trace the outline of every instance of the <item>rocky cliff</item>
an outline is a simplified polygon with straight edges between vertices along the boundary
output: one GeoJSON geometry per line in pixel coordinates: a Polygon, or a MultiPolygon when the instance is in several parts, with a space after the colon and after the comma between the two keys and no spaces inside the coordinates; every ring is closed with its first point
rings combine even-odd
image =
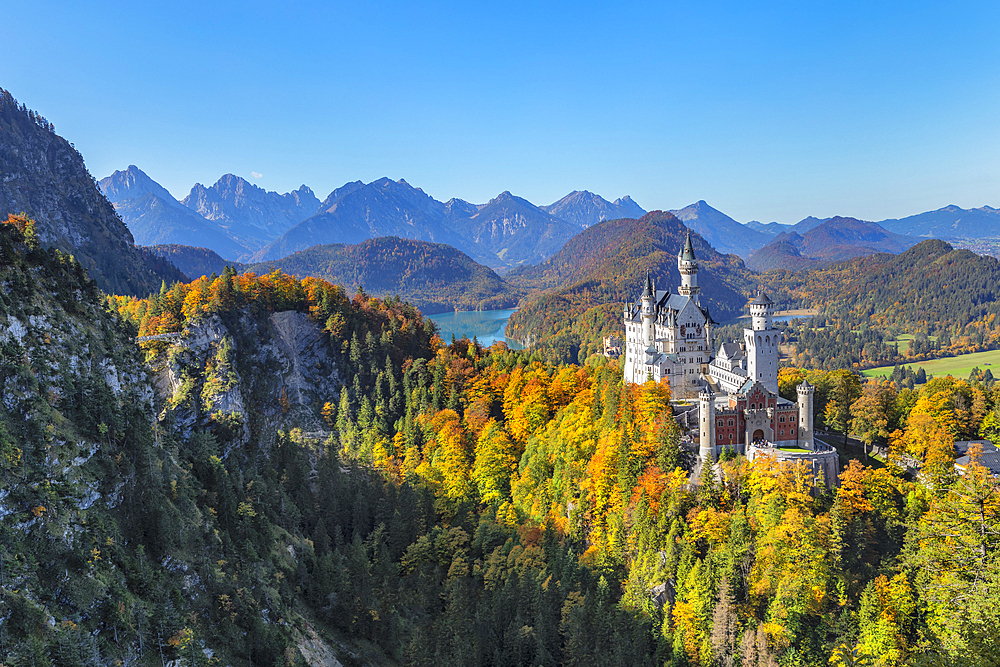
{"type": "Polygon", "coordinates": [[[246,312],[225,318],[215,314],[187,328],[182,335],[168,346],[161,345],[149,362],[156,375],[156,386],[181,433],[187,438],[195,428],[211,428],[221,424],[236,430],[230,446],[246,446],[253,439],[255,446],[270,447],[278,431],[296,427],[321,439],[329,435],[329,426],[322,421],[320,410],[327,401],[336,400],[342,383],[334,356],[320,327],[305,314],[293,311],[271,313],[263,322],[246,312]]]}
{"type": "MultiPolygon", "coordinates": [[[[178,667],[210,664],[281,663],[290,658],[315,667],[335,665],[355,652],[301,610],[306,572],[318,558],[311,541],[292,525],[302,508],[335,506],[335,494],[378,493],[364,475],[344,475],[335,453],[320,440],[329,430],[320,409],[341,387],[340,347],[303,311],[233,311],[197,318],[174,340],[137,347],[135,329],[108,307],[105,298],[73,257],[45,250],[13,224],[0,225],[0,662],[13,665],[159,665],[168,660],[178,667]]],[[[384,657],[351,660],[355,664],[385,664],[384,657]]],[[[136,303],[120,296],[116,303],[136,303]]]]}

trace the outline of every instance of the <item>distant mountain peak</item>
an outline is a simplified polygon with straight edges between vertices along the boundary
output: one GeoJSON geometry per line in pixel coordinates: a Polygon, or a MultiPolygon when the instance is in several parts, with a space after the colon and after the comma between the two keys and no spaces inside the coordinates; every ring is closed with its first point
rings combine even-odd
{"type": "Polygon", "coordinates": [[[232,173],[226,173],[210,187],[197,183],[181,203],[207,219],[215,222],[238,238],[246,238],[247,242],[257,247],[267,244],[304,219],[316,213],[320,206],[320,202],[311,189],[304,185],[297,190],[283,194],[266,190],[232,173]]]}
{"type": "Polygon", "coordinates": [[[714,247],[724,252],[737,254],[745,259],[755,250],[764,246],[771,239],[770,235],[755,230],[742,224],[708,204],[702,199],[681,209],[670,211],[688,227],[702,236],[714,247]]]}
{"type": "Polygon", "coordinates": [[[147,194],[152,194],[162,199],[168,204],[180,206],[179,202],[162,186],[135,165],[130,165],[124,170],[119,170],[99,181],[98,186],[104,195],[115,205],[124,200],[139,198],[147,194]]]}
{"type": "Polygon", "coordinates": [[[559,200],[550,205],[539,208],[561,219],[583,228],[589,227],[608,219],[636,219],[647,213],[627,195],[610,202],[599,195],[587,190],[574,190],[559,200]]]}

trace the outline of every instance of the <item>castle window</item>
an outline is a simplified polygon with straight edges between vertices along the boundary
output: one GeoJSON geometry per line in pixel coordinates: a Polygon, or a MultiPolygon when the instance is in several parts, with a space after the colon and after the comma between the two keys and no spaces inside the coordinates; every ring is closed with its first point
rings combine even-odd
{"type": "Polygon", "coordinates": [[[721,427],[725,424],[724,423],[723,420],[718,420],[718,426],[721,427]]]}
{"type": "Polygon", "coordinates": [[[784,429],[781,429],[780,431],[780,435],[784,436],[784,429]]]}
{"type": "Polygon", "coordinates": [[[795,430],[793,429],[791,429],[790,432],[791,435],[795,435],[795,430]]]}
{"type": "Polygon", "coordinates": [[[733,419],[729,419],[728,422],[728,426],[733,426],[734,424],[733,419]]]}

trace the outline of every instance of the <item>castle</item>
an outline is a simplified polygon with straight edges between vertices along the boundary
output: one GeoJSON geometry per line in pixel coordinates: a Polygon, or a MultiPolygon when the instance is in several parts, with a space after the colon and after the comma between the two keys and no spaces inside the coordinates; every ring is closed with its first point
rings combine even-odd
{"type": "Polygon", "coordinates": [[[813,387],[806,381],[798,386],[796,403],[779,396],[777,378],[780,331],[773,327],[774,302],[760,290],[750,304],[751,327],[744,329],[742,344],[723,343],[716,354],[712,355],[712,328],[715,324],[706,308],[702,308],[697,280],[698,266],[689,233],[677,259],[682,282],[676,294],[656,289],[648,273],[641,297],[624,311],[625,340],[623,350],[624,380],[635,383],[666,380],[676,399],[697,397],[699,458],[703,461],[716,460],[723,450],[731,449],[752,459],[766,453],[782,460],[807,459],[817,473],[821,472],[828,486],[836,483],[839,472],[839,456],[835,450],[813,438],[813,387]]]}
{"type": "Polygon", "coordinates": [[[677,259],[682,281],[677,294],[672,294],[667,290],[657,290],[647,272],[645,287],[638,301],[624,309],[625,344],[622,350],[624,358],[624,376],[626,381],[640,384],[650,379],[656,381],[667,380],[675,397],[695,395],[703,383],[711,357],[711,328],[715,324],[707,309],[702,308],[700,302],[700,289],[697,283],[698,265],[689,236],[677,259]]]}

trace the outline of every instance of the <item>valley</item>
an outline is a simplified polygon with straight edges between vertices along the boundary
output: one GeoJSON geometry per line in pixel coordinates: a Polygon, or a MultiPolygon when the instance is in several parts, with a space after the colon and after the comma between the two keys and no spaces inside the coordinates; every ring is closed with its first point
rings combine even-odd
{"type": "Polygon", "coordinates": [[[280,195],[228,173],[209,188],[197,183],[181,202],[134,166],[95,182],[74,147],[4,91],[0,105],[0,663],[13,666],[406,665],[839,665],[992,664],[1000,650],[1000,509],[995,447],[1000,443],[1000,386],[987,370],[1000,361],[1000,262],[933,238],[904,237],[898,225],[930,233],[968,230],[967,213],[953,207],[888,226],[844,217],[804,219],[791,232],[776,223],[742,225],[701,200],[683,209],[646,212],[627,195],[611,201],[579,189],[544,207],[505,191],[485,204],[437,200],[402,180],[350,181],[322,200],[306,185],[280,195]],[[605,355],[605,337],[624,338],[626,353],[605,355]],[[675,371],[667,379],[652,380],[653,364],[675,371]],[[700,390],[684,395],[677,376],[700,390]]]}

